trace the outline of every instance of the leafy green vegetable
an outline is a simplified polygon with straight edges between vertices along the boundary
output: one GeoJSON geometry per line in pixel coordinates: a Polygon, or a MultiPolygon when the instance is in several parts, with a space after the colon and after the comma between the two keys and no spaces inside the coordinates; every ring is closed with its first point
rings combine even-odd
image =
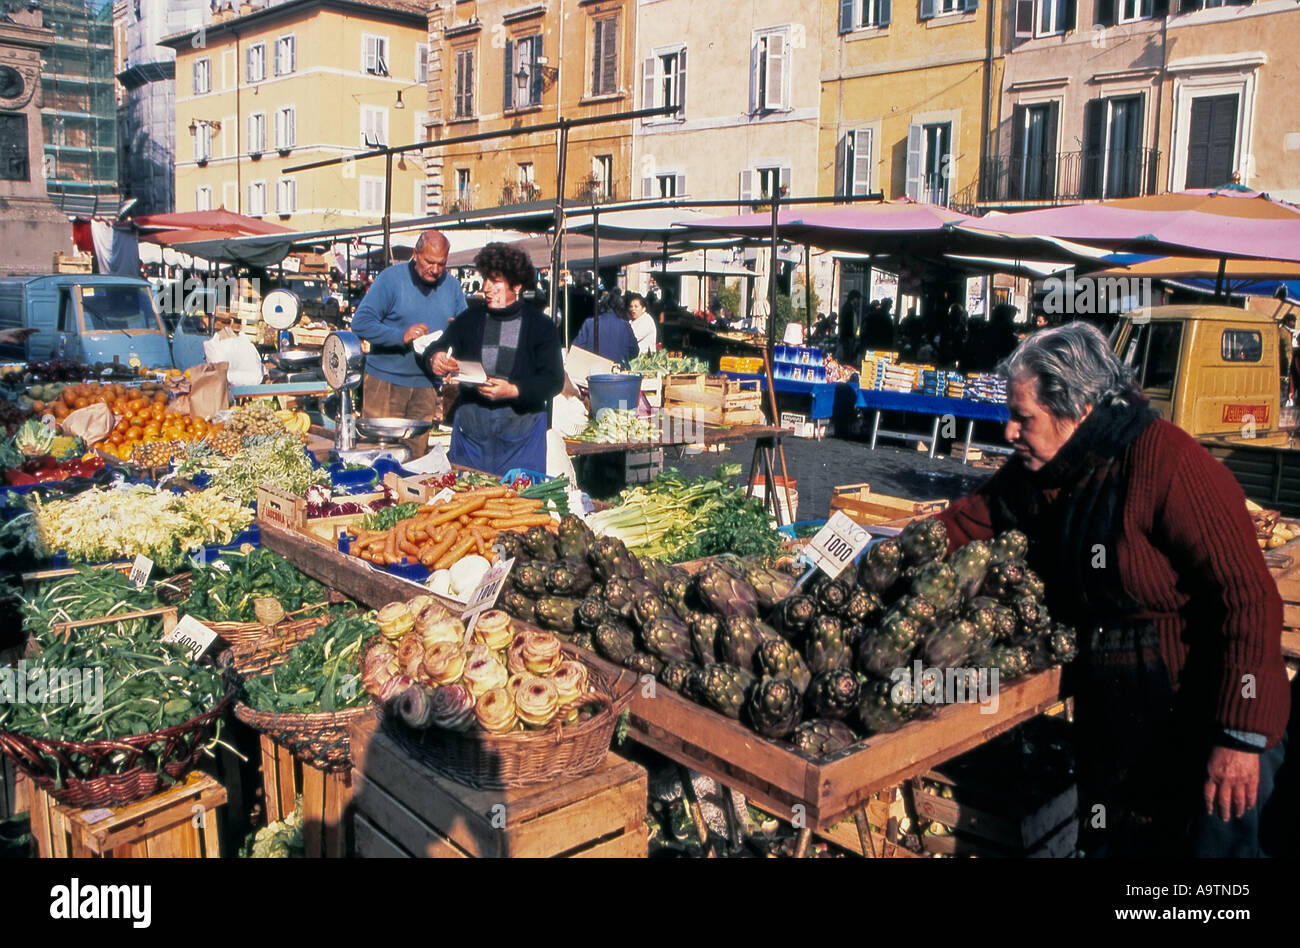
{"type": "Polygon", "coordinates": [[[408,502],[385,508],[363,518],[359,525],[361,529],[370,530],[386,530],[390,529],[403,520],[413,517],[417,514],[420,504],[412,502],[408,502]]]}
{"type": "Polygon", "coordinates": [[[228,553],[212,564],[193,568],[190,595],[179,607],[182,612],[206,621],[226,621],[247,622],[256,621],[255,600],[262,598],[274,598],[288,613],[312,604],[323,603],[326,598],[325,588],[318,582],[302,573],[286,560],[269,550],[255,549],[247,553],[228,553]]]}
{"type": "Polygon", "coordinates": [[[378,632],[373,613],[359,616],[340,615],[293,649],[287,660],[269,674],[248,680],[244,685],[248,703],[257,710],[296,713],[332,712],[365,705],[370,699],[360,680],[360,661],[363,643],[378,632]]]}
{"type": "Polygon", "coordinates": [[[301,441],[295,436],[283,434],[261,438],[247,438],[243,449],[213,478],[212,486],[226,495],[247,502],[255,500],[259,486],[265,483],[301,496],[310,485],[327,481],[329,475],[322,469],[315,469],[303,449],[301,441]]]}
{"type": "Polygon", "coordinates": [[[639,355],[628,364],[631,372],[651,375],[660,374],[667,375],[693,373],[704,373],[708,371],[708,363],[692,356],[677,357],[671,356],[664,350],[659,350],[653,353],[639,355]]]}

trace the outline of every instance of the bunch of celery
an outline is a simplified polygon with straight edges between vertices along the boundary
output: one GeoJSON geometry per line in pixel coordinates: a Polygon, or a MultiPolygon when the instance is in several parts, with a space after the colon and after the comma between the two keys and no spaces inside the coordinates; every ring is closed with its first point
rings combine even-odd
{"type": "Polygon", "coordinates": [[[596,535],[616,537],[639,556],[648,556],[668,563],[680,561],[699,535],[707,529],[709,521],[728,507],[744,500],[743,490],[732,485],[731,479],[742,471],[740,465],[722,465],[711,476],[686,481],[676,469],[670,469],[646,484],[625,489],[620,495],[618,505],[588,516],[587,522],[596,535]]]}

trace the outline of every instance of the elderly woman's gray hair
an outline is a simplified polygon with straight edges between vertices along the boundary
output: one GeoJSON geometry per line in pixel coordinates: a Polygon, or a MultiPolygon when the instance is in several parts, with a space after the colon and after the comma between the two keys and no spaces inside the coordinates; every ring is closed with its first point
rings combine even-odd
{"type": "Polygon", "coordinates": [[[1123,401],[1131,393],[1134,383],[1134,371],[1120,361],[1101,332],[1089,323],[1074,322],[1060,327],[1035,333],[1024,340],[1003,364],[1000,371],[1011,381],[1035,381],[1037,389],[1037,399],[1049,413],[1062,420],[1077,421],[1083,417],[1088,407],[1123,401]]]}

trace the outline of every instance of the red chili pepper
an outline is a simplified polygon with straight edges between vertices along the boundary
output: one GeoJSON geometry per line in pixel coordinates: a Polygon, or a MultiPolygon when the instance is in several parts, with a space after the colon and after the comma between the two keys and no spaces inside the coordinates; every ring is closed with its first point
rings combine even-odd
{"type": "Polygon", "coordinates": [[[8,484],[12,486],[24,486],[39,483],[37,478],[18,469],[13,469],[5,472],[5,478],[8,484]]]}

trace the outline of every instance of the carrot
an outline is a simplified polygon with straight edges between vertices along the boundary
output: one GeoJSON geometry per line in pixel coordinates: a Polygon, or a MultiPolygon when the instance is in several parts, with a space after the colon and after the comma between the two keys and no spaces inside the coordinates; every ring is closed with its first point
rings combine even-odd
{"type": "Polygon", "coordinates": [[[503,485],[493,487],[477,488],[471,492],[473,496],[480,497],[485,499],[505,497],[509,492],[509,488],[503,485]]]}
{"type": "Polygon", "coordinates": [[[486,498],[478,497],[472,497],[462,501],[451,502],[440,512],[432,515],[429,522],[430,527],[455,520],[464,515],[479,509],[486,502],[486,498]]]}
{"type": "Polygon", "coordinates": [[[432,542],[423,549],[420,558],[420,564],[431,569],[437,561],[451,548],[456,539],[455,532],[448,530],[443,532],[441,539],[432,542]]]}
{"type": "Polygon", "coordinates": [[[516,516],[510,519],[501,520],[501,519],[491,521],[489,525],[498,530],[508,530],[538,526],[546,526],[554,522],[549,514],[533,514],[516,516]]]}
{"type": "Polygon", "coordinates": [[[418,560],[419,552],[419,547],[409,539],[408,520],[398,524],[397,530],[398,532],[398,547],[400,552],[408,556],[418,560]]]}
{"type": "Polygon", "coordinates": [[[388,531],[383,552],[386,561],[394,564],[397,560],[397,534],[396,529],[388,531]]]}
{"type": "Polygon", "coordinates": [[[435,562],[434,570],[448,568],[470,552],[475,547],[475,539],[473,535],[462,533],[455,544],[435,562]]]}

